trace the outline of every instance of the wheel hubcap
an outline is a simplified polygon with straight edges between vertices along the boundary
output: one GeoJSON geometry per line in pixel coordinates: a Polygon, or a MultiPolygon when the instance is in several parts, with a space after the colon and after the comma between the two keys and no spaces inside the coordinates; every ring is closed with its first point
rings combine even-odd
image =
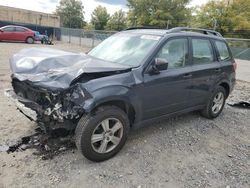
{"type": "Polygon", "coordinates": [[[101,153],[107,153],[111,151],[117,147],[120,142],[123,135],[123,126],[121,122],[117,119],[115,118],[108,118],[104,120],[94,129],[94,130],[91,137],[91,143],[92,147],[96,152],[101,153]]]}
{"type": "Polygon", "coordinates": [[[32,43],[34,41],[30,38],[28,38],[28,43],[32,43]]]}
{"type": "Polygon", "coordinates": [[[223,105],[224,101],[224,94],[221,92],[220,92],[216,94],[213,101],[212,110],[213,113],[216,114],[220,111],[223,105]]]}

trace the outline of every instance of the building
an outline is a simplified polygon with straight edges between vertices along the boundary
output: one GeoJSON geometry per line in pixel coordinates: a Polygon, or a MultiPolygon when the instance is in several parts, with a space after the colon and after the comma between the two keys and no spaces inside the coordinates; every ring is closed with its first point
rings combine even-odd
{"type": "Polygon", "coordinates": [[[53,14],[49,14],[33,11],[22,9],[4,6],[1,6],[0,4],[0,21],[4,21],[16,23],[30,24],[42,26],[53,27],[60,27],[60,17],[53,14]]]}
{"type": "Polygon", "coordinates": [[[10,7],[0,5],[0,27],[7,25],[20,25],[26,27],[27,27],[33,30],[38,31],[42,34],[46,34],[52,38],[59,40],[61,36],[60,23],[60,17],[56,15],[39,12],[28,10],[10,7]]]}

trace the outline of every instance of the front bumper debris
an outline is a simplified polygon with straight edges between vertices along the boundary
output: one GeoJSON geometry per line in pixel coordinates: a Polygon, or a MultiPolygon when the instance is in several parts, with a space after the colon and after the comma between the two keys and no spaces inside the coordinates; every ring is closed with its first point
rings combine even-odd
{"type": "Polygon", "coordinates": [[[34,106],[38,105],[33,102],[31,101],[29,101],[16,95],[16,93],[12,90],[14,89],[6,89],[4,93],[7,97],[11,99],[16,105],[19,111],[22,113],[31,120],[33,121],[37,121],[37,113],[33,110],[32,109],[25,106],[24,104],[27,103],[34,103],[33,105],[33,106],[36,105],[34,106]],[[22,103],[18,101],[22,101],[24,103],[22,103]]]}
{"type": "MultiPolygon", "coordinates": [[[[72,131],[76,128],[77,123],[84,112],[83,107],[79,105],[83,102],[85,96],[80,92],[81,90],[78,91],[79,88],[76,88],[76,92],[71,95],[67,95],[63,98],[59,97],[56,101],[50,101],[49,105],[43,106],[35,101],[30,100],[32,99],[27,99],[23,97],[26,93],[18,95],[13,89],[9,89],[5,90],[5,95],[11,99],[16,105],[18,110],[28,118],[33,121],[37,122],[38,126],[47,133],[51,133],[53,131],[57,129],[64,129],[68,131],[72,131]],[[77,105],[78,100],[79,104],[77,105]]],[[[27,89],[23,91],[27,91],[31,96],[32,91],[26,88],[27,89]]],[[[39,96],[39,92],[35,95],[33,96],[39,96]]]]}

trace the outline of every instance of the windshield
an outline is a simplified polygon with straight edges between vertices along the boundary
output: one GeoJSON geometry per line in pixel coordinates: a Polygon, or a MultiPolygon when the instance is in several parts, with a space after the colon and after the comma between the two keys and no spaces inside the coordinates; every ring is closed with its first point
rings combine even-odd
{"type": "Polygon", "coordinates": [[[88,53],[91,55],[91,56],[108,61],[115,63],[132,66],[133,67],[139,66],[142,62],[142,61],[150,51],[156,45],[160,38],[160,36],[148,35],[131,34],[125,33],[119,33],[112,36],[105,40],[100,44],[88,53]]]}

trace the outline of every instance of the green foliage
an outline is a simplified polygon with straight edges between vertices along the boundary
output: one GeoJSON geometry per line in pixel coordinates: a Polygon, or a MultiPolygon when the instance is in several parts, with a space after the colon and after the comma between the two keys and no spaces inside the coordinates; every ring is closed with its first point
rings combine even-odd
{"type": "Polygon", "coordinates": [[[129,9],[128,16],[128,21],[130,26],[152,26],[164,28],[169,27],[182,26],[186,26],[191,15],[191,11],[186,7],[190,0],[153,0],[155,1],[149,0],[128,0],[128,5],[129,9]]]}
{"type": "Polygon", "coordinates": [[[124,11],[120,10],[116,12],[111,16],[111,17],[108,22],[106,28],[106,30],[113,30],[120,31],[126,28],[126,13],[124,11]]]}
{"type": "Polygon", "coordinates": [[[198,9],[196,14],[197,14],[193,19],[191,25],[195,27],[211,28],[211,29],[215,28],[216,30],[220,32],[224,35],[230,37],[249,37],[250,23],[250,1],[248,0],[235,0],[231,3],[227,4],[222,0],[218,1],[210,1],[199,9],[198,9]]]}
{"type": "Polygon", "coordinates": [[[91,19],[91,24],[94,26],[95,30],[104,30],[105,26],[106,26],[109,19],[109,13],[108,15],[107,10],[106,8],[99,5],[99,6],[95,8],[96,9],[92,12],[91,19]]]}
{"type": "Polygon", "coordinates": [[[89,31],[90,31],[94,30],[94,26],[90,23],[88,23],[84,26],[84,30],[89,31]]]}
{"type": "Polygon", "coordinates": [[[56,14],[60,16],[62,26],[64,27],[75,28],[82,28],[82,25],[83,27],[85,23],[84,20],[84,8],[82,4],[81,0],[61,0],[59,6],[57,6],[56,13],[56,14]]]}

